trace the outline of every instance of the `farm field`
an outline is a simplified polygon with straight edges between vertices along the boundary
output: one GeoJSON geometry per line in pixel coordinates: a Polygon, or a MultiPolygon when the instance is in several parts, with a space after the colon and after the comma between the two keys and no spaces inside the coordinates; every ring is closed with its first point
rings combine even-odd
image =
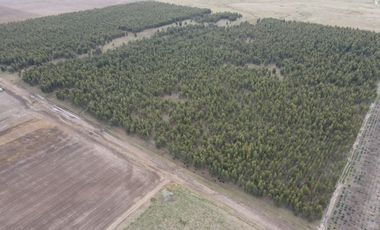
{"type": "MultiPolygon", "coordinates": [[[[245,19],[251,22],[255,22],[259,18],[271,17],[280,19],[304,21],[331,25],[345,26],[369,30],[380,31],[380,3],[376,4],[377,0],[351,0],[347,1],[343,0],[336,0],[332,1],[322,0],[315,0],[311,1],[303,0],[282,0],[278,1],[270,0],[263,0],[259,1],[253,0],[206,0],[160,0],[158,1],[177,4],[209,8],[216,11],[232,11],[242,13],[245,19]]],[[[81,10],[104,7],[110,5],[136,2],[137,0],[73,0],[57,1],[16,0],[10,1],[4,0],[0,0],[0,12],[4,12],[0,16],[0,23],[30,18],[70,12],[81,10]]]]}
{"type": "Polygon", "coordinates": [[[12,21],[16,21],[29,19],[31,18],[38,17],[38,15],[20,10],[14,9],[0,5],[0,23],[4,23],[12,21]]]}
{"type": "Polygon", "coordinates": [[[242,13],[245,19],[253,23],[259,18],[266,18],[271,17],[279,19],[294,20],[308,22],[318,23],[326,25],[333,25],[357,28],[374,31],[380,31],[380,4],[375,5],[375,0],[311,0],[313,1],[305,0],[206,0],[159,0],[162,2],[166,2],[184,5],[209,8],[216,11],[230,11],[242,13]]]}
{"type": "Polygon", "coordinates": [[[0,0],[0,23],[4,23],[13,21],[17,21],[26,19],[44,16],[60,14],[70,12],[104,7],[112,5],[130,3],[138,1],[139,0],[72,0],[51,0],[47,1],[29,0],[14,0],[10,1],[6,0],[0,0]]]}
{"type": "Polygon", "coordinates": [[[37,112],[41,107],[31,107],[22,99],[16,97],[7,90],[0,93],[0,185],[0,229],[45,229],[47,225],[51,229],[104,229],[117,220],[124,212],[132,207],[137,201],[150,193],[161,182],[160,175],[128,161],[120,155],[72,130],[44,113],[37,112]]]}

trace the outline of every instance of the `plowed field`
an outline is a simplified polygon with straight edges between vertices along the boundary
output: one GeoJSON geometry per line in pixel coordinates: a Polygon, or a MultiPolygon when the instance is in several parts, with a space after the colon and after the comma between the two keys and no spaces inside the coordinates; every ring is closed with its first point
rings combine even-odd
{"type": "Polygon", "coordinates": [[[143,197],[158,185],[160,178],[156,173],[133,164],[111,150],[79,135],[61,124],[43,115],[25,107],[22,103],[6,92],[1,92],[0,98],[0,229],[105,229],[114,222],[143,197]]]}

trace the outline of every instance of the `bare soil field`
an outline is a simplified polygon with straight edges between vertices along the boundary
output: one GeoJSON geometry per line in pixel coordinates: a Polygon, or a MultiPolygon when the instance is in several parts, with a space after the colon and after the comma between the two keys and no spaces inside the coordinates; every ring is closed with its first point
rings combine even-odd
{"type": "Polygon", "coordinates": [[[95,142],[72,130],[43,112],[37,112],[42,108],[38,106],[29,108],[29,103],[7,89],[0,94],[0,229],[104,229],[112,224],[129,209],[146,196],[152,196],[151,191],[160,184],[161,177],[157,174],[128,161],[120,154],[95,142]]]}
{"type": "MultiPolygon", "coordinates": [[[[357,28],[375,31],[380,31],[380,3],[376,4],[376,0],[308,0],[210,0],[159,0],[157,1],[200,7],[209,8],[215,11],[231,11],[243,13],[244,19],[254,23],[258,18],[271,17],[280,19],[293,20],[340,26],[357,28]]],[[[99,8],[111,5],[133,2],[138,0],[66,0],[61,1],[57,0],[46,1],[28,0],[15,0],[11,1],[5,0],[0,0],[0,23],[41,16],[51,15],[75,11],[95,8],[99,8]]]]}
{"type": "Polygon", "coordinates": [[[89,9],[106,7],[111,5],[122,4],[139,1],[140,0],[51,0],[47,1],[31,0],[0,0],[0,23],[22,20],[29,18],[53,15],[70,12],[89,9]]]}
{"type": "Polygon", "coordinates": [[[375,0],[206,0],[159,0],[159,1],[185,5],[209,8],[215,11],[232,11],[242,13],[245,19],[253,23],[259,18],[271,17],[280,19],[293,20],[317,23],[328,25],[334,25],[348,27],[358,28],[366,30],[380,31],[380,6],[375,4],[375,0]]]}
{"type": "Polygon", "coordinates": [[[28,12],[20,10],[10,8],[3,6],[0,5],[0,23],[14,21],[20,20],[24,20],[30,18],[36,17],[39,15],[28,12]]]}
{"type": "Polygon", "coordinates": [[[354,146],[346,167],[340,180],[324,219],[321,225],[320,229],[344,229],[351,230],[358,229],[375,230],[380,229],[380,139],[378,138],[380,135],[380,98],[378,98],[371,108],[367,116],[357,140],[354,146]]]}

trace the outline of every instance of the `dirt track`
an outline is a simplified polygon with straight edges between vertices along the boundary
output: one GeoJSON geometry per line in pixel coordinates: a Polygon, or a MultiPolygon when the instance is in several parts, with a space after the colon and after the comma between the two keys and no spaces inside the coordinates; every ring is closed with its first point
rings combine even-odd
{"type": "MultiPolygon", "coordinates": [[[[251,196],[245,195],[241,190],[233,188],[225,189],[219,185],[202,178],[186,169],[181,165],[174,162],[170,161],[140,144],[113,132],[105,131],[102,125],[84,120],[77,115],[60,108],[40,96],[31,93],[15,85],[6,79],[0,78],[0,84],[5,88],[8,93],[12,93],[16,97],[28,107],[42,115],[48,117],[67,129],[74,130],[79,138],[85,138],[92,142],[97,144],[100,148],[105,148],[117,155],[126,159],[136,165],[154,172],[161,176],[161,181],[178,183],[195,191],[214,202],[219,206],[250,225],[255,229],[279,229],[283,230],[290,229],[315,229],[316,226],[296,217],[288,210],[277,208],[273,205],[262,199],[257,199],[251,196]],[[233,196],[227,195],[227,194],[235,193],[239,195],[233,196]],[[245,199],[241,197],[250,197],[245,199]]],[[[118,219],[113,221],[120,222],[135,210],[142,204],[139,200],[148,200],[153,194],[149,193],[146,196],[134,197],[134,203],[125,206],[124,212],[119,214],[118,219]]],[[[153,185],[164,185],[156,179],[157,183],[153,185]]],[[[114,172],[110,178],[119,174],[114,172]]],[[[141,193],[142,189],[133,194],[141,193]]],[[[130,183],[125,182],[125,187],[130,183]]],[[[111,226],[117,226],[116,222],[111,226]]],[[[103,196],[107,197],[103,192],[103,196]]],[[[124,182],[119,180],[120,183],[124,182]]]]}

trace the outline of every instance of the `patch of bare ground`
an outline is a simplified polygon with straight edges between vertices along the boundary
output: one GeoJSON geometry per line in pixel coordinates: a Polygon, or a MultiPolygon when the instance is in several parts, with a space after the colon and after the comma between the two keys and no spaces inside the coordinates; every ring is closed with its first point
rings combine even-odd
{"type": "Polygon", "coordinates": [[[151,37],[159,31],[164,31],[172,27],[176,27],[190,25],[194,25],[198,24],[195,21],[191,20],[185,20],[179,23],[174,23],[154,28],[147,29],[137,33],[131,33],[133,32],[126,33],[126,35],[122,37],[114,39],[110,42],[106,44],[101,48],[102,52],[108,51],[129,43],[130,42],[144,39],[145,38],[149,38],[151,37]]]}
{"type": "Polygon", "coordinates": [[[238,12],[242,14],[244,18],[254,24],[258,18],[266,18],[270,17],[280,19],[293,20],[323,24],[357,28],[374,31],[380,31],[380,7],[373,2],[379,0],[206,0],[159,0],[159,1],[191,6],[209,8],[215,11],[229,11],[238,12]]]}
{"type": "Polygon", "coordinates": [[[346,166],[338,183],[337,188],[330,202],[330,204],[322,221],[320,229],[345,229],[349,230],[358,229],[375,230],[380,229],[380,140],[378,137],[380,134],[380,97],[378,97],[371,107],[366,117],[357,139],[354,145],[346,166]]]}
{"type": "Polygon", "coordinates": [[[218,27],[225,27],[238,25],[245,21],[245,19],[241,18],[238,19],[234,21],[231,21],[227,19],[222,19],[215,23],[218,27]]]}
{"type": "Polygon", "coordinates": [[[161,99],[170,101],[179,102],[184,102],[185,100],[185,99],[181,97],[178,93],[173,93],[169,95],[165,95],[161,97],[161,99]]]}
{"type": "Polygon", "coordinates": [[[250,69],[262,70],[265,69],[272,73],[272,74],[276,75],[279,80],[282,81],[284,80],[284,76],[282,75],[281,70],[280,68],[273,64],[265,65],[260,65],[254,64],[250,63],[252,64],[247,64],[246,67],[250,69]]]}
{"type": "Polygon", "coordinates": [[[47,113],[40,111],[41,107],[34,107],[31,102],[35,99],[30,98],[27,104],[30,108],[26,107],[20,101],[26,96],[0,83],[6,90],[0,94],[0,229],[104,229],[111,225],[128,210],[134,209],[140,200],[148,199],[155,194],[148,194],[162,181],[160,176],[154,172],[127,160],[119,153],[106,147],[66,126],[47,113]]]}

